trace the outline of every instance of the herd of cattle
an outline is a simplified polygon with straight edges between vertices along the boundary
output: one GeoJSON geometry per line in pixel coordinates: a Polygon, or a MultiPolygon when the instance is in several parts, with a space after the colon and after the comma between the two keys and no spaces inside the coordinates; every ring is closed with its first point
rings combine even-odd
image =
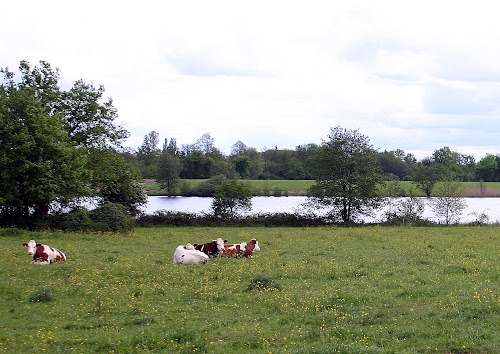
{"type": "MultiPolygon", "coordinates": [[[[210,257],[231,257],[235,258],[242,257],[253,257],[253,253],[260,250],[260,246],[255,238],[248,242],[244,242],[237,244],[227,244],[228,240],[223,240],[220,238],[209,243],[201,244],[194,244],[189,243],[185,245],[178,246],[174,252],[173,263],[190,264],[204,264],[208,263],[210,257]]],[[[66,261],[66,255],[57,249],[43,244],[37,244],[33,239],[22,245],[27,248],[28,254],[33,257],[31,264],[37,264],[44,265],[53,263],[66,261]]]]}
{"type": "Polygon", "coordinates": [[[215,256],[236,258],[243,257],[253,257],[253,253],[261,250],[258,242],[255,238],[248,242],[244,242],[237,244],[227,244],[228,240],[223,240],[219,238],[211,242],[203,244],[194,244],[189,243],[185,245],[179,245],[174,252],[173,263],[192,264],[205,264],[209,261],[209,257],[217,257],[215,256]]]}

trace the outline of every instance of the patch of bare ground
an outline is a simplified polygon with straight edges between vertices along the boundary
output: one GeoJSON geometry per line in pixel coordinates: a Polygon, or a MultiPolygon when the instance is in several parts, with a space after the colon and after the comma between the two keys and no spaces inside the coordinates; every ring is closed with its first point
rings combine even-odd
{"type": "Polygon", "coordinates": [[[470,197],[472,198],[477,197],[500,197],[500,191],[486,188],[482,188],[479,186],[466,186],[464,190],[464,197],[470,197]]]}

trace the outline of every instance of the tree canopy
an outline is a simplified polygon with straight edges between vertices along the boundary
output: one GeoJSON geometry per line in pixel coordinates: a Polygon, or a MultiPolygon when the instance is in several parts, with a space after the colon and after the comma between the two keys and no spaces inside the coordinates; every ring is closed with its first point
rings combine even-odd
{"type": "Polygon", "coordinates": [[[35,89],[29,87],[17,86],[10,83],[0,86],[0,191],[0,204],[3,208],[2,214],[9,219],[18,217],[24,219],[32,215],[42,215],[48,213],[51,202],[63,199],[70,199],[80,197],[86,194],[85,182],[88,181],[89,173],[85,168],[86,157],[83,151],[74,148],[74,144],[68,135],[62,128],[62,123],[57,114],[50,115],[41,101],[37,98],[35,89]]]}
{"type": "Polygon", "coordinates": [[[0,190],[0,213],[5,222],[23,222],[15,220],[47,214],[56,201],[61,206],[84,196],[100,196],[106,201],[118,202],[132,209],[145,202],[145,196],[136,186],[139,175],[133,166],[125,164],[115,150],[128,135],[127,131],[115,123],[117,112],[110,99],[103,101],[104,87],[97,88],[78,79],[69,91],[62,90],[59,84],[59,69],[53,69],[45,60],[33,67],[26,61],[22,61],[19,66],[20,78],[16,79],[14,73],[5,68],[0,70],[3,76],[0,86],[0,190]],[[97,155],[107,158],[98,162],[94,159],[97,155]]]}
{"type": "Polygon", "coordinates": [[[333,221],[354,222],[358,216],[367,214],[380,205],[377,189],[378,184],[382,182],[382,175],[376,164],[376,154],[367,137],[363,136],[356,130],[347,130],[338,126],[331,129],[330,140],[323,143],[312,157],[313,165],[313,174],[317,181],[311,188],[309,202],[318,207],[325,207],[329,209],[329,214],[333,221]]]}

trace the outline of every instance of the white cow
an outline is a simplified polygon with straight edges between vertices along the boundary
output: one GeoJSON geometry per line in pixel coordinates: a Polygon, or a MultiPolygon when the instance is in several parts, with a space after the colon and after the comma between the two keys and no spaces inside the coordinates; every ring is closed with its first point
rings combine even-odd
{"type": "Polygon", "coordinates": [[[209,259],[208,255],[200,251],[194,249],[194,246],[189,243],[185,245],[179,245],[174,252],[173,263],[190,264],[204,264],[208,263],[209,259]]]}
{"type": "Polygon", "coordinates": [[[31,240],[27,243],[23,243],[23,246],[27,248],[29,255],[33,256],[33,260],[32,260],[31,264],[35,264],[44,265],[57,262],[62,262],[66,261],[66,257],[64,253],[58,250],[47,245],[42,244],[38,244],[33,240],[31,240]]]}

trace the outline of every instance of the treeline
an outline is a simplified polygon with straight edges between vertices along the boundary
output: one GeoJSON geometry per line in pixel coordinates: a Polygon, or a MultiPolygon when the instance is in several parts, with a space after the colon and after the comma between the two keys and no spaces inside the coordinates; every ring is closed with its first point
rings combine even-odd
{"type": "MultiPolygon", "coordinates": [[[[138,168],[143,178],[151,178],[160,181],[166,189],[171,190],[178,179],[208,179],[220,175],[230,178],[261,180],[304,180],[313,179],[311,158],[320,146],[316,144],[299,145],[294,149],[281,149],[277,147],[260,151],[239,141],[233,145],[230,154],[226,155],[215,146],[215,141],[208,132],[191,144],[178,146],[175,138],[167,139],[160,146],[159,135],[155,130],[145,136],[142,144],[137,150],[129,149],[122,152],[123,156],[138,168]]],[[[414,155],[399,149],[388,151],[376,151],[377,165],[386,181],[396,180],[422,182],[422,190],[430,189],[424,185],[440,180],[451,178],[465,182],[480,181],[488,182],[500,180],[500,155],[488,155],[477,163],[472,156],[459,153],[446,146],[434,151],[432,155],[418,161],[414,155]]]]}
{"type": "Polygon", "coordinates": [[[145,178],[155,179],[171,194],[181,187],[180,179],[209,179],[204,186],[206,193],[220,199],[224,203],[214,206],[214,216],[223,216],[234,209],[244,198],[230,184],[221,192],[225,182],[241,179],[259,179],[314,180],[315,184],[307,191],[315,208],[330,207],[329,217],[331,221],[351,222],[368,209],[373,209],[381,202],[378,187],[385,181],[411,180],[429,196],[437,181],[500,181],[500,156],[488,155],[476,164],[473,158],[443,147],[421,161],[400,150],[380,152],[373,148],[368,138],[357,132],[338,127],[332,128],[328,140],[319,145],[313,144],[301,145],[292,150],[275,148],[259,151],[239,141],[233,145],[230,154],[226,155],[216,147],[214,139],[207,133],[191,144],[178,146],[175,137],[160,144],[158,132],[153,131],[146,135],[142,144],[137,150],[121,148],[122,143],[131,134],[115,122],[118,115],[111,99],[104,98],[104,88],[78,80],[67,90],[60,84],[59,71],[42,60],[39,66],[32,66],[26,61],[21,61],[19,68],[20,78],[7,68],[1,68],[0,96],[0,226],[19,226],[36,227],[45,223],[51,227],[68,228],[72,225],[86,225],[93,230],[101,230],[111,224],[111,219],[122,220],[122,214],[137,216],[148,198],[140,181],[145,178]],[[96,211],[88,212],[82,209],[85,200],[97,201],[96,211]]]}

